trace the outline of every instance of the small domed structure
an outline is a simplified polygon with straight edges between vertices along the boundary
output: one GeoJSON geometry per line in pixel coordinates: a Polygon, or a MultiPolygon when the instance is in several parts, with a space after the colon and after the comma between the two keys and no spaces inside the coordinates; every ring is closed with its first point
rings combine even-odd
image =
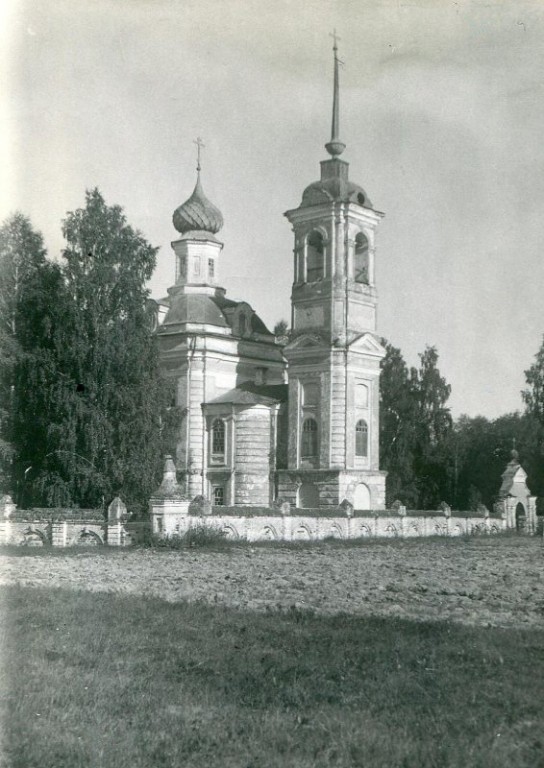
{"type": "Polygon", "coordinates": [[[197,177],[197,181],[191,197],[175,210],[173,216],[173,223],[176,230],[182,234],[194,231],[203,231],[215,234],[223,227],[223,217],[219,209],[205,197],[201,183],[199,171],[197,177]]]}
{"type": "Polygon", "coordinates": [[[355,203],[367,208],[372,208],[372,204],[368,196],[363,188],[345,178],[339,176],[322,179],[311,184],[304,190],[301,203],[300,208],[308,207],[325,203],[334,202],[355,203]]]}

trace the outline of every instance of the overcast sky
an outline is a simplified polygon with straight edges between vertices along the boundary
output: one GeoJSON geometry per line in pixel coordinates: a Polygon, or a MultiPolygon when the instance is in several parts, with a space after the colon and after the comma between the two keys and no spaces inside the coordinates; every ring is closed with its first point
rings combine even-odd
{"type": "Polygon", "coordinates": [[[319,177],[319,161],[327,157],[323,144],[329,139],[332,87],[331,29],[336,28],[341,40],[341,132],[352,179],[364,187],[377,209],[386,213],[377,236],[378,330],[414,364],[427,344],[437,345],[441,369],[452,386],[452,413],[493,416],[522,408],[520,389],[544,333],[544,2],[443,0],[273,0],[6,0],[2,6],[1,157],[4,181],[0,207],[1,220],[18,208],[42,231],[51,257],[57,257],[63,245],[59,224],[67,212],[83,205],[85,188],[98,186],[108,202],[122,204],[130,222],[161,250],[151,288],[155,298],[164,295],[174,276],[172,211],[191,194],[195,181],[195,137],[204,139],[202,182],[207,195],[223,212],[221,275],[229,297],[248,301],[271,328],[279,318],[289,318],[292,275],[292,236],[283,212],[298,205],[305,186],[319,177]]]}

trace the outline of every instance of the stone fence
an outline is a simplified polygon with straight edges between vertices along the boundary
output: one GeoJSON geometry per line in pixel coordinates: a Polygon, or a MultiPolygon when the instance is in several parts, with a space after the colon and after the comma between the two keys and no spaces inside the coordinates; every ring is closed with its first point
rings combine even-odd
{"type": "Polygon", "coordinates": [[[232,507],[211,507],[205,499],[189,501],[160,499],[151,502],[151,522],[130,522],[125,519],[104,520],[102,510],[46,510],[14,511],[8,518],[0,519],[0,545],[52,546],[57,547],[80,546],[127,546],[144,540],[150,532],[160,537],[181,536],[192,528],[204,526],[222,533],[230,538],[250,541],[269,540],[288,541],[338,539],[446,536],[453,537],[466,535],[495,534],[508,530],[507,517],[487,512],[452,512],[447,506],[437,511],[408,511],[402,506],[392,510],[357,511],[348,503],[341,504],[334,514],[318,509],[295,509],[284,503],[272,508],[232,507]]]}
{"type": "Polygon", "coordinates": [[[0,545],[52,546],[56,547],[79,546],[127,546],[140,536],[139,525],[149,529],[149,524],[129,523],[126,508],[119,499],[114,499],[106,514],[103,509],[41,508],[26,510],[19,510],[8,495],[0,498],[0,545]]]}
{"type": "Polygon", "coordinates": [[[125,546],[131,543],[131,537],[125,526],[120,523],[110,525],[86,519],[57,521],[45,520],[41,519],[30,521],[4,520],[0,522],[0,545],[19,545],[36,546],[49,545],[57,547],[78,546],[94,546],[107,544],[111,546],[125,546]]]}
{"type": "Polygon", "coordinates": [[[156,535],[163,537],[182,535],[189,529],[203,525],[223,533],[231,538],[251,541],[268,540],[320,540],[331,537],[340,539],[445,536],[456,536],[499,533],[507,529],[506,516],[484,513],[451,511],[447,506],[438,511],[408,511],[402,506],[394,510],[356,511],[346,501],[337,508],[336,514],[316,509],[292,509],[285,503],[276,508],[210,507],[203,499],[200,508],[192,502],[179,500],[171,501],[156,499],[151,502],[152,531],[156,535]]]}

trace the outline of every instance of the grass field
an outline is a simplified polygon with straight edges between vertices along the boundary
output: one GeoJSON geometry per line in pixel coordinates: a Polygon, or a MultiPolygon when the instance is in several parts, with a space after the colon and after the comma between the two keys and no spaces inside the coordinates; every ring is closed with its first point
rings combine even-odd
{"type": "Polygon", "coordinates": [[[146,599],[11,587],[7,589],[3,645],[4,735],[5,765],[11,768],[111,768],[166,766],[245,766],[415,766],[536,766],[544,764],[544,633],[539,630],[522,631],[453,627],[448,625],[343,616],[324,618],[298,611],[251,614],[197,604],[172,604],[146,599]]]}
{"type": "MultiPolygon", "coordinates": [[[[544,767],[544,629],[538,625],[526,627],[469,626],[449,621],[420,621],[392,616],[336,614],[271,605],[263,610],[243,609],[199,599],[170,601],[140,595],[82,591],[81,586],[23,586],[12,583],[2,586],[1,670],[2,766],[9,768],[256,768],[350,766],[367,768],[544,767]]],[[[449,549],[450,561],[440,560],[444,545],[412,543],[408,549],[331,547],[332,562],[364,555],[364,566],[387,580],[401,561],[423,555],[440,570],[471,567],[470,553],[481,558],[487,544],[464,547],[461,541],[449,549]]],[[[327,547],[300,551],[254,553],[258,568],[248,572],[255,591],[261,589],[254,575],[270,566],[304,568],[310,580],[309,562],[320,572],[328,562],[327,547]]],[[[231,553],[224,567],[218,553],[197,553],[189,559],[160,556],[143,560],[148,570],[160,563],[194,569],[203,558],[233,573],[248,552],[242,548],[231,553]]],[[[496,543],[497,559],[516,552],[536,582],[536,541],[496,543]]],[[[136,578],[130,558],[102,554],[66,557],[74,573],[89,563],[100,569],[120,563],[136,578]]],[[[15,558],[47,573],[66,564],[60,557],[34,554],[15,558]]],[[[395,599],[395,593],[383,591],[383,600],[395,599]]]]}

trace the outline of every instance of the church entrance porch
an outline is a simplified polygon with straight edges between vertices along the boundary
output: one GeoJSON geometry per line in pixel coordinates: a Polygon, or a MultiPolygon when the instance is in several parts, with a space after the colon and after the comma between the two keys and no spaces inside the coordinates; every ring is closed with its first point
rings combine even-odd
{"type": "Polygon", "coordinates": [[[358,510],[372,509],[380,510],[385,508],[385,472],[375,471],[340,470],[278,470],[277,475],[277,498],[289,502],[292,508],[304,509],[317,508],[331,512],[337,508],[342,501],[346,499],[358,510]]]}

